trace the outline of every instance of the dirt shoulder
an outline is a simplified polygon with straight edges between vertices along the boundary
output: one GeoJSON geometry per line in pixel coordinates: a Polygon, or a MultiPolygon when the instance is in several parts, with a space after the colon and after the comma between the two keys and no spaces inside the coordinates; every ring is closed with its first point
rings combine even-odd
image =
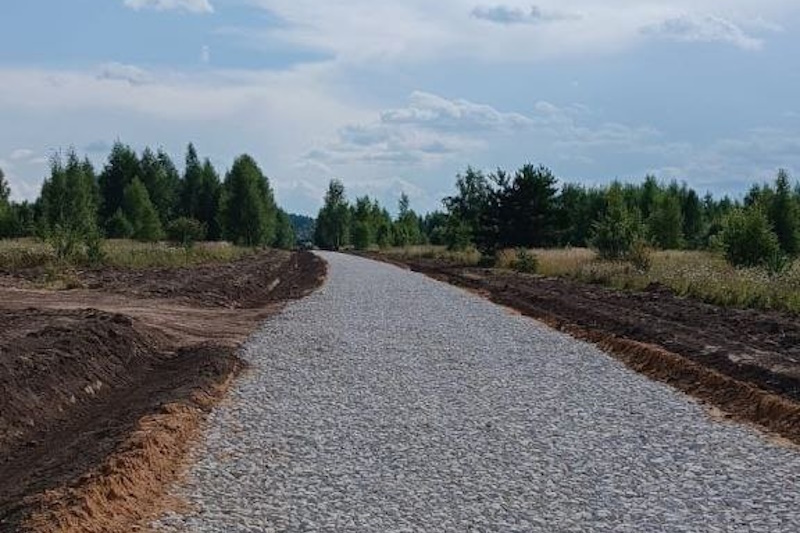
{"type": "MultiPolygon", "coordinates": [[[[727,416],[754,423],[800,444],[800,322],[797,317],[781,313],[723,308],[676,296],[664,287],[652,286],[645,292],[626,292],[562,279],[544,278],[496,269],[465,268],[422,259],[399,263],[413,270],[479,293],[497,303],[514,309],[582,339],[596,343],[636,370],[668,383],[723,410],[727,416]]],[[[367,254],[371,258],[381,260],[380,254],[367,254]]]]}
{"type": "Polygon", "coordinates": [[[51,292],[33,288],[26,273],[4,276],[0,289],[0,531],[130,531],[135,523],[163,503],[163,489],[179,474],[181,461],[201,427],[203,416],[222,395],[230,382],[245,366],[236,355],[236,348],[263,320],[276,312],[287,301],[304,296],[322,284],[326,265],[311,254],[269,251],[226,265],[133,271],[106,269],[78,273],[83,289],[51,292]]]}

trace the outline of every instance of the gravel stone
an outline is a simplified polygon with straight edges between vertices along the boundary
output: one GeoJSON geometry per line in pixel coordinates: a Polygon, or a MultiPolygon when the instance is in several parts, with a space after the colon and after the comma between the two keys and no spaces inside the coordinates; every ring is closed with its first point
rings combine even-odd
{"type": "Polygon", "coordinates": [[[163,517],[155,526],[162,532],[492,532],[800,532],[800,453],[778,445],[746,426],[715,421],[693,399],[628,370],[599,350],[461,290],[397,268],[354,257],[324,253],[331,270],[325,286],[306,299],[291,304],[253,336],[243,351],[253,366],[210,418],[210,427],[186,482],[174,492],[190,503],[191,512],[163,517]]]}

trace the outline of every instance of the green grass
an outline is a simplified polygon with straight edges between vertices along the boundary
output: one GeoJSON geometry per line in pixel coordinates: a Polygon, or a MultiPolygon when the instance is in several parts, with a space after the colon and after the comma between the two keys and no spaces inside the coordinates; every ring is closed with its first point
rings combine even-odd
{"type": "MultiPolygon", "coordinates": [[[[177,267],[227,263],[257,253],[254,249],[238,247],[225,243],[200,243],[189,249],[164,243],[143,243],[126,240],[108,240],[103,243],[104,258],[102,264],[120,268],[139,269],[163,267],[177,267]]],[[[73,267],[85,266],[85,260],[79,257],[69,262],[59,262],[54,250],[49,244],[32,239],[16,239],[14,240],[0,240],[0,270],[13,271],[44,267],[48,272],[73,267]]]]}

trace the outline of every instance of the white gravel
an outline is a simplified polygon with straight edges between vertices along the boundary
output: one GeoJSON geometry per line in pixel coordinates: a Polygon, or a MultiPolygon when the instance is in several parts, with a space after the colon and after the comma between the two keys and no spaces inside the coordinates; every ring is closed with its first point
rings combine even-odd
{"type": "Polygon", "coordinates": [[[712,421],[700,406],[681,394],[630,371],[590,345],[575,340],[455,288],[397,268],[347,256],[324,254],[331,267],[326,286],[305,300],[290,305],[251,339],[244,353],[254,367],[210,418],[210,429],[186,483],[175,491],[193,507],[186,515],[170,514],[155,525],[160,531],[235,532],[283,531],[466,532],[800,532],[800,452],[772,444],[749,428],[712,421]]]}

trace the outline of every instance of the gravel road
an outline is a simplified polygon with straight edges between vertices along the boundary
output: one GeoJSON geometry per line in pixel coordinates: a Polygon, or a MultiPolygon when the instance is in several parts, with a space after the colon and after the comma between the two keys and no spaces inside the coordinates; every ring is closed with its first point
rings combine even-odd
{"type": "Polygon", "coordinates": [[[228,401],[211,415],[209,432],[186,482],[175,493],[191,503],[186,514],[170,514],[155,525],[159,531],[238,532],[278,531],[471,532],[800,532],[800,452],[775,445],[749,428],[710,420],[703,408],[681,394],[630,371],[596,349],[455,288],[394,267],[348,256],[324,254],[331,267],[327,285],[305,300],[291,304],[254,336],[244,352],[254,368],[240,380],[228,401]]]}

